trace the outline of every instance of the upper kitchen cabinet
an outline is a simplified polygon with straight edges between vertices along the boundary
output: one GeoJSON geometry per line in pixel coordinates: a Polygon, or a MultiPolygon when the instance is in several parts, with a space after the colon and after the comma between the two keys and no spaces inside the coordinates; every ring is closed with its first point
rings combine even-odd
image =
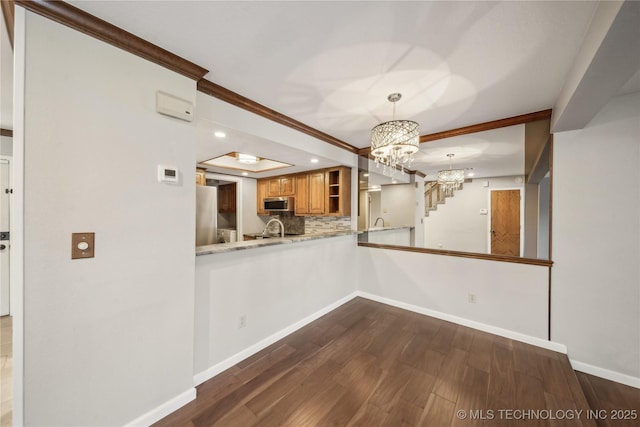
{"type": "Polygon", "coordinates": [[[331,216],[349,216],[351,213],[351,199],[350,195],[351,173],[350,168],[344,167],[338,167],[325,170],[326,193],[325,202],[326,200],[325,214],[331,216]]]}
{"type": "Polygon", "coordinates": [[[236,213],[236,183],[230,183],[232,184],[218,185],[218,209],[219,213],[236,213]]]}
{"type": "Polygon", "coordinates": [[[258,179],[257,182],[257,215],[268,215],[269,213],[264,210],[264,206],[263,201],[267,197],[270,180],[268,179],[258,179]]]}
{"type": "Polygon", "coordinates": [[[325,211],[325,175],[324,170],[320,170],[296,176],[296,196],[295,215],[324,215],[325,211]]]}
{"type": "Polygon", "coordinates": [[[206,171],[205,169],[197,168],[196,171],[196,185],[206,185],[206,171]]]}
{"type": "Polygon", "coordinates": [[[276,178],[272,178],[268,180],[267,197],[291,196],[295,196],[295,178],[292,176],[283,176],[276,178]]]}

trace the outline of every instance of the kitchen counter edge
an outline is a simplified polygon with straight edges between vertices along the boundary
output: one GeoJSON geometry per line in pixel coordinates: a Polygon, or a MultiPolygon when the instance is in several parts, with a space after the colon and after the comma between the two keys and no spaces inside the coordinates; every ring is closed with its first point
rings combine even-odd
{"type": "Polygon", "coordinates": [[[359,233],[354,230],[348,230],[346,231],[341,231],[301,235],[297,236],[288,236],[284,238],[273,238],[258,240],[252,240],[230,243],[215,244],[196,247],[196,256],[230,252],[261,247],[296,243],[306,241],[335,237],[353,235],[359,233]]]}

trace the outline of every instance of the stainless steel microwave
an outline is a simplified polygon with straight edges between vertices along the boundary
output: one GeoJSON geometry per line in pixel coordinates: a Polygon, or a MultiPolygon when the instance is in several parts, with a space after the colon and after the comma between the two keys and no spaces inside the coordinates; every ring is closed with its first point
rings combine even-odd
{"type": "Polygon", "coordinates": [[[268,211],[294,211],[294,197],[276,197],[274,198],[265,198],[263,201],[263,210],[268,211]]]}

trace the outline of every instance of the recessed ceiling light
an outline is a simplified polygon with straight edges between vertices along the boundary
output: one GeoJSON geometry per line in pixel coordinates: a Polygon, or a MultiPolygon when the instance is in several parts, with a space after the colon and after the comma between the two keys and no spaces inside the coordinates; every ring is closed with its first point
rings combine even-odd
{"type": "Polygon", "coordinates": [[[364,173],[363,176],[365,177],[369,177],[369,173],[364,173]]]}
{"type": "Polygon", "coordinates": [[[242,172],[243,177],[244,176],[248,176],[248,172],[242,172]]]}
{"type": "Polygon", "coordinates": [[[214,134],[215,137],[220,138],[224,138],[226,137],[226,133],[222,131],[215,131],[214,134]]]}
{"type": "Polygon", "coordinates": [[[474,173],[473,172],[469,172],[467,175],[467,176],[472,177],[474,176],[474,173]]]}
{"type": "Polygon", "coordinates": [[[237,158],[238,162],[245,164],[253,164],[257,163],[259,159],[255,156],[247,154],[242,153],[238,153],[238,154],[237,158]]]}
{"type": "Polygon", "coordinates": [[[320,161],[316,158],[313,158],[310,160],[312,164],[313,162],[314,164],[319,162],[320,161]]]}
{"type": "Polygon", "coordinates": [[[396,180],[392,180],[392,184],[396,184],[398,182],[396,180]]]}

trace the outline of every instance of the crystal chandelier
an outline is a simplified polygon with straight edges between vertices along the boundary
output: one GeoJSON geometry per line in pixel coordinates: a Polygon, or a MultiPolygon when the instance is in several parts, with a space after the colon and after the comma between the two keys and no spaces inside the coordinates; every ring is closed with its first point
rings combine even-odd
{"type": "Polygon", "coordinates": [[[442,170],[438,172],[438,177],[437,181],[446,196],[451,196],[453,193],[453,191],[459,189],[461,185],[464,181],[465,174],[463,169],[452,169],[452,159],[454,155],[451,153],[446,155],[449,157],[450,163],[450,168],[447,170],[442,170]]]}
{"type": "Polygon", "coordinates": [[[379,124],[371,130],[371,152],[375,159],[376,167],[383,165],[383,174],[389,176],[393,177],[399,168],[404,174],[404,166],[410,167],[413,160],[413,154],[419,150],[419,126],[417,122],[406,120],[395,120],[395,103],[402,98],[400,93],[393,93],[388,96],[388,100],[393,103],[393,120],[379,124]]]}

